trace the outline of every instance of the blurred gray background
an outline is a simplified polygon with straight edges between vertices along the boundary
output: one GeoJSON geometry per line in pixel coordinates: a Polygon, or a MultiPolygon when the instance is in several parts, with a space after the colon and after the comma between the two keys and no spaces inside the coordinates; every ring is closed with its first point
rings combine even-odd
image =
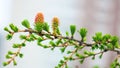
{"type": "MultiPolygon", "coordinates": [[[[24,19],[28,19],[31,23],[32,26],[33,24],[36,13],[40,12],[44,12],[43,13],[45,17],[45,21],[47,21],[50,25],[51,23],[51,19],[55,16],[59,17],[60,19],[60,28],[63,33],[65,33],[65,31],[69,30],[69,25],[72,24],[76,24],[78,29],[82,27],[84,27],[88,29],[88,38],[87,36],[88,42],[92,42],[91,40],[91,36],[93,36],[95,32],[103,32],[103,34],[108,33],[113,34],[111,35],[116,35],[120,36],[120,0],[0,0],[0,68],[54,68],[54,66],[58,64],[59,60],[62,59],[63,53],[62,55],[58,48],[54,50],[56,51],[52,51],[49,49],[44,49],[40,47],[37,46],[36,42],[27,43],[27,46],[21,50],[24,55],[24,58],[22,59],[17,58],[18,65],[16,66],[14,66],[11,64],[6,67],[4,67],[2,66],[2,62],[6,60],[5,57],[5,55],[9,49],[14,51],[17,49],[12,49],[12,47],[11,47],[13,43],[18,43],[22,41],[20,40],[19,39],[19,34],[16,34],[13,38],[13,40],[9,41],[6,40],[5,37],[7,34],[8,33],[3,30],[4,27],[10,25],[8,24],[13,23],[18,26],[22,29],[24,27],[21,27],[21,21],[24,19]]],[[[86,59],[84,63],[80,65],[78,61],[70,62],[69,63],[70,67],[73,68],[92,68],[96,65],[97,65],[101,68],[109,68],[110,63],[113,61],[116,55],[115,53],[109,52],[105,54],[103,58],[99,60],[97,57],[95,61],[90,60],[91,58],[86,59]]],[[[76,35],[76,38],[79,39],[78,35],[76,35]]]]}

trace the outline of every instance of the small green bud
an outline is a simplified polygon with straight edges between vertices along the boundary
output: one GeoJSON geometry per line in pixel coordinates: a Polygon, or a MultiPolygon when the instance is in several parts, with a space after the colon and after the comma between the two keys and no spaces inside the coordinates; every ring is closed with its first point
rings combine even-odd
{"type": "Polygon", "coordinates": [[[3,29],[8,32],[10,32],[10,30],[6,27],[3,29]]]}
{"type": "Polygon", "coordinates": [[[23,58],[23,54],[21,52],[19,55],[20,58],[23,58]]]}
{"type": "Polygon", "coordinates": [[[76,56],[80,58],[80,59],[84,59],[85,57],[86,56],[76,53],[76,56]]]}
{"type": "Polygon", "coordinates": [[[27,28],[30,28],[30,24],[28,20],[26,19],[22,21],[22,25],[27,28]]]}
{"type": "Polygon", "coordinates": [[[12,48],[13,47],[14,48],[18,48],[22,45],[18,44],[13,44],[12,48]]]}
{"type": "Polygon", "coordinates": [[[43,48],[49,48],[49,46],[44,45],[43,48]]]}
{"type": "Polygon", "coordinates": [[[52,41],[50,41],[49,44],[51,44],[53,47],[57,45],[52,41]]]}
{"type": "Polygon", "coordinates": [[[48,38],[52,38],[51,35],[47,34],[44,35],[48,38]]]}
{"type": "Polygon", "coordinates": [[[60,60],[61,65],[63,62],[64,64],[64,60],[60,60]]]}
{"type": "Polygon", "coordinates": [[[15,24],[11,24],[9,25],[11,29],[15,32],[18,32],[18,28],[15,26],[13,25],[15,24]]]}
{"type": "Polygon", "coordinates": [[[10,55],[7,54],[6,57],[6,59],[10,59],[11,58],[10,55]]]}
{"type": "Polygon", "coordinates": [[[105,34],[102,39],[103,39],[104,42],[108,41],[111,37],[111,35],[109,34],[105,34]]]}
{"type": "Polygon", "coordinates": [[[79,49],[83,49],[85,47],[83,46],[79,46],[79,49]]]}
{"type": "Polygon", "coordinates": [[[68,60],[68,57],[64,56],[64,60],[68,60]]]}
{"type": "Polygon", "coordinates": [[[74,35],[76,30],[76,26],[74,25],[70,25],[70,29],[72,37],[74,35]]]}
{"type": "Polygon", "coordinates": [[[42,43],[38,42],[37,43],[38,45],[43,47],[44,45],[42,43]]]}
{"type": "Polygon", "coordinates": [[[67,36],[69,36],[69,32],[67,30],[66,35],[67,36]]]}
{"type": "Polygon", "coordinates": [[[60,45],[58,44],[62,43],[62,41],[63,40],[59,39],[56,41],[56,45],[60,45]]]}
{"type": "Polygon", "coordinates": [[[86,37],[87,33],[87,29],[86,28],[82,28],[78,31],[81,36],[82,40],[83,39],[86,37]]]}
{"type": "Polygon", "coordinates": [[[72,53],[72,51],[67,51],[67,55],[68,54],[72,53]]]}
{"type": "Polygon", "coordinates": [[[69,60],[72,61],[73,59],[73,57],[70,57],[69,60]]]}
{"type": "Polygon", "coordinates": [[[112,36],[111,39],[112,44],[115,45],[119,40],[120,39],[116,36],[112,36]]]}
{"type": "Polygon", "coordinates": [[[27,45],[24,43],[20,44],[24,47],[27,45]]]}
{"type": "Polygon", "coordinates": [[[11,40],[13,35],[12,34],[8,34],[6,37],[7,40],[11,40]]]}
{"type": "Polygon", "coordinates": [[[63,64],[58,64],[58,67],[60,68],[62,65],[63,64]]]}
{"type": "Polygon", "coordinates": [[[93,40],[96,42],[102,41],[102,37],[103,39],[102,34],[101,32],[97,32],[95,35],[94,37],[93,35],[93,40]]]}
{"type": "Polygon", "coordinates": [[[13,65],[16,66],[17,64],[17,63],[14,59],[13,61],[13,65]]]}
{"type": "Polygon", "coordinates": [[[22,35],[20,35],[20,39],[26,39],[27,37],[28,36],[22,35]]]}
{"type": "Polygon", "coordinates": [[[81,65],[84,61],[84,59],[81,59],[80,61],[81,65]]]}
{"type": "Polygon", "coordinates": [[[11,51],[8,51],[9,56],[10,55],[11,55],[15,54],[11,51]]]}
{"type": "Polygon", "coordinates": [[[95,54],[94,52],[90,52],[85,50],[84,53],[85,54],[89,56],[91,56],[95,54]]]}
{"type": "Polygon", "coordinates": [[[85,54],[89,54],[89,52],[85,50],[84,53],[85,54]]]}
{"type": "Polygon", "coordinates": [[[8,64],[8,62],[3,62],[3,66],[7,66],[8,64]]]}
{"type": "Polygon", "coordinates": [[[62,53],[65,51],[66,47],[64,47],[60,49],[62,53]]]}
{"type": "Polygon", "coordinates": [[[35,26],[35,30],[39,32],[41,32],[43,29],[44,24],[42,23],[36,23],[35,26]]]}
{"type": "Polygon", "coordinates": [[[30,38],[31,37],[35,39],[37,38],[34,34],[30,34],[30,38]]]}
{"type": "Polygon", "coordinates": [[[43,26],[43,30],[47,31],[48,33],[49,31],[49,25],[46,23],[44,23],[43,26]]]}
{"type": "Polygon", "coordinates": [[[100,60],[101,59],[103,55],[103,53],[99,55],[100,60]]]}

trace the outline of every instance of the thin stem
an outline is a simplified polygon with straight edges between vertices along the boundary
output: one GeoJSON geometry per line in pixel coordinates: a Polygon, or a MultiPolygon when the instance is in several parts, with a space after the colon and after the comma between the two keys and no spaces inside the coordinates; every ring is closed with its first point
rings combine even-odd
{"type": "MultiPolygon", "coordinates": [[[[102,52],[95,53],[94,56],[99,55],[97,54],[102,54],[107,51],[100,51],[102,52]]],[[[91,55],[88,55],[83,58],[84,59],[85,59],[89,57],[91,57],[91,55]]],[[[73,60],[79,60],[81,58],[73,58],[73,60]]],[[[92,56],[93,56],[93,55],[92,54],[92,56]]]]}
{"type": "MultiPolygon", "coordinates": [[[[53,40],[54,39],[66,39],[75,41],[77,43],[81,43],[79,45],[81,46],[82,45],[90,47],[93,47],[91,46],[95,44],[96,43],[89,44],[91,43],[85,43],[80,40],[74,39],[76,38],[67,37],[60,35],[55,35],[49,32],[43,32],[45,31],[41,32],[38,32],[34,30],[31,28],[30,29],[20,30],[17,32],[10,32],[14,34],[14,33],[23,32],[35,33],[41,36],[48,35],[55,37],[51,39],[53,40]]],[[[113,49],[115,50],[111,50],[109,51],[113,51],[119,53],[120,53],[120,51],[118,50],[113,49]]],[[[58,47],[63,47],[61,46],[55,46],[58,47]]],[[[51,47],[51,46],[50,45],[50,47],[51,47]]]]}
{"type": "MultiPolygon", "coordinates": [[[[21,45],[18,49],[10,59],[10,60],[7,61],[8,65],[9,64],[13,61],[14,61],[16,57],[17,57],[20,52],[22,48],[22,47],[21,45]]],[[[22,42],[25,43],[27,41],[25,40],[22,42]]],[[[26,36],[29,37],[31,35],[26,36]]]]}
{"type": "Polygon", "coordinates": [[[76,48],[71,54],[68,58],[63,64],[61,68],[64,68],[65,64],[67,64],[67,63],[72,56],[77,52],[78,48],[76,48]]]}
{"type": "MultiPolygon", "coordinates": [[[[103,53],[108,52],[108,51],[119,52],[115,50],[110,50],[108,49],[108,50],[107,49],[103,51],[100,51],[100,52],[94,54],[94,56],[98,55],[98,54],[103,54],[103,53]]],[[[90,55],[85,56],[84,59],[92,56],[90,55]]],[[[77,60],[81,58],[74,58],[74,60],[77,60]]],[[[120,55],[117,58],[119,58],[120,57],[120,55]]],[[[93,55],[92,55],[93,56],[93,55]]]]}
{"type": "MultiPolygon", "coordinates": [[[[81,41],[74,38],[62,36],[63,35],[55,35],[49,32],[48,33],[42,32],[38,32],[32,29],[26,29],[24,30],[20,30],[17,32],[16,33],[20,32],[24,32],[35,33],[41,36],[45,35],[49,35],[54,37],[55,40],[57,38],[58,40],[58,38],[71,40],[75,41],[82,44],[79,45],[83,44],[87,46],[92,46],[94,44],[84,43],[81,41]]],[[[16,32],[11,32],[14,33],[16,32]]],[[[53,38],[52,37],[52,39],[53,39],[53,38]]]]}
{"type": "Polygon", "coordinates": [[[14,58],[17,57],[17,56],[20,52],[22,47],[20,46],[17,51],[18,52],[14,53],[13,57],[8,61],[8,65],[9,64],[16,59],[14,58]]]}

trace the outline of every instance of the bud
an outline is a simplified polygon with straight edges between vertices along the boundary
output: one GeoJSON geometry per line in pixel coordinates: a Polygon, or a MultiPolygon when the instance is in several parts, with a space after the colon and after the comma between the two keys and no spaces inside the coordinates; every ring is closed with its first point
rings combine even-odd
{"type": "Polygon", "coordinates": [[[3,62],[3,66],[6,66],[10,63],[7,62],[3,62]]]}
{"type": "Polygon", "coordinates": [[[41,12],[37,13],[37,14],[35,18],[35,23],[43,23],[44,21],[44,17],[42,13],[41,12]]]}
{"type": "Polygon", "coordinates": [[[56,17],[55,16],[52,20],[52,26],[53,34],[55,35],[60,34],[58,26],[59,26],[59,19],[56,17]]]}
{"type": "Polygon", "coordinates": [[[60,25],[59,24],[59,19],[56,17],[55,16],[52,20],[52,24],[56,26],[60,25]]]}

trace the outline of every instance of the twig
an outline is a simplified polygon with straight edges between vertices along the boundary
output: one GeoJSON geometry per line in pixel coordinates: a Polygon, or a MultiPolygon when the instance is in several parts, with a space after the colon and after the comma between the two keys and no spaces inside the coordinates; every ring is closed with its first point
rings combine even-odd
{"type": "Polygon", "coordinates": [[[68,58],[63,64],[61,68],[64,68],[65,64],[67,64],[67,63],[72,56],[77,52],[78,48],[76,48],[71,54],[68,58]]]}
{"type": "MultiPolygon", "coordinates": [[[[14,61],[16,57],[17,57],[20,52],[22,48],[22,47],[21,45],[18,49],[10,59],[10,60],[7,61],[8,65],[9,64],[13,61],[14,61]]],[[[27,41],[25,40],[22,42],[25,43],[27,41]]],[[[30,35],[27,36],[27,37],[28,38],[30,35]]]]}

